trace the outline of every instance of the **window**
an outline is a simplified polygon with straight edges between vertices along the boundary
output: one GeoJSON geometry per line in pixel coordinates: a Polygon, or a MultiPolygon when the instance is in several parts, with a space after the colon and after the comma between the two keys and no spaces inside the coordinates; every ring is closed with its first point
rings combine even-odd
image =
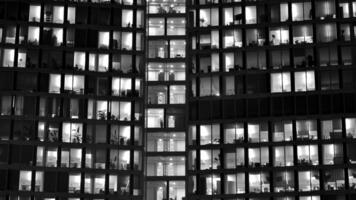
{"type": "Polygon", "coordinates": [[[81,166],[82,154],[82,150],[80,149],[71,149],[63,148],[61,152],[61,167],[67,167],[76,168],[80,168],[81,166]]]}
{"type": "Polygon", "coordinates": [[[50,74],[49,81],[49,93],[60,93],[61,87],[61,75],[57,74],[50,74]]]}
{"type": "Polygon", "coordinates": [[[244,128],[243,124],[228,124],[224,125],[224,142],[225,144],[232,143],[236,143],[243,142],[244,140],[244,128]]]}
{"type": "Polygon", "coordinates": [[[185,86],[173,85],[172,84],[169,88],[170,94],[169,93],[170,100],[170,104],[184,104],[185,102],[185,95],[186,93],[185,86]]]}
{"type": "Polygon", "coordinates": [[[259,142],[268,142],[268,124],[266,123],[261,123],[257,124],[249,123],[248,126],[248,138],[249,142],[254,142],[252,143],[259,142]]]}
{"type": "Polygon", "coordinates": [[[101,32],[97,33],[99,34],[98,44],[98,48],[106,49],[109,48],[109,43],[110,39],[109,41],[110,35],[109,37],[109,32],[101,32]]]}
{"type": "Polygon", "coordinates": [[[321,71],[320,74],[320,84],[321,90],[334,90],[339,89],[339,76],[338,71],[321,71]]]}
{"type": "Polygon", "coordinates": [[[35,176],[35,192],[43,192],[43,188],[44,184],[43,186],[44,180],[44,172],[38,171],[36,171],[35,176]]]}
{"type": "Polygon", "coordinates": [[[81,182],[81,176],[78,172],[78,174],[74,173],[76,174],[69,174],[69,175],[68,192],[71,193],[78,193],[80,192],[81,182]]]}
{"type": "Polygon", "coordinates": [[[14,67],[15,54],[15,50],[13,49],[4,49],[3,52],[3,63],[2,61],[3,67],[14,67]]]}
{"type": "Polygon", "coordinates": [[[214,76],[216,77],[202,77],[200,80],[200,95],[201,97],[206,96],[220,96],[220,92],[219,77],[218,77],[214,76]]]}
{"type": "Polygon", "coordinates": [[[147,109],[147,128],[163,128],[164,126],[164,113],[163,109],[147,109]]]}
{"type": "Polygon", "coordinates": [[[356,137],[356,118],[347,118],[345,119],[346,133],[347,137],[353,138],[356,137]]]}
{"type": "Polygon", "coordinates": [[[74,52],[74,60],[73,67],[76,69],[83,70],[85,69],[86,61],[85,52],[74,52]]]}
{"type": "Polygon", "coordinates": [[[257,13],[256,6],[246,6],[245,9],[245,18],[246,24],[253,24],[257,23],[257,13]]]}
{"type": "Polygon", "coordinates": [[[46,167],[56,167],[57,165],[57,148],[51,147],[50,148],[49,147],[45,153],[46,153],[46,167]]]}
{"type": "Polygon", "coordinates": [[[133,25],[133,10],[122,10],[122,22],[121,26],[124,27],[132,27],[133,25]]]}
{"type": "Polygon", "coordinates": [[[74,75],[65,75],[64,80],[64,90],[75,93],[76,94],[84,94],[84,76],[74,75]]]}
{"type": "Polygon", "coordinates": [[[20,171],[19,182],[19,190],[22,191],[31,191],[31,187],[32,173],[31,171],[20,171]]]}
{"type": "Polygon", "coordinates": [[[292,20],[294,21],[298,21],[309,20],[313,18],[313,12],[311,2],[302,2],[300,3],[292,3],[292,20]]]}
{"type": "Polygon", "coordinates": [[[345,188],[345,179],[344,170],[342,169],[336,169],[332,170],[327,170],[323,173],[324,175],[324,189],[328,191],[335,190],[344,190],[345,188]]]}
{"type": "Polygon", "coordinates": [[[186,30],[185,29],[186,23],[184,18],[167,18],[167,35],[182,35],[186,34],[186,30]]]}
{"type": "Polygon", "coordinates": [[[1,115],[11,115],[12,103],[12,97],[10,96],[1,96],[0,102],[1,108],[1,115]]]}
{"type": "Polygon", "coordinates": [[[320,177],[318,172],[316,171],[301,171],[299,172],[298,173],[299,187],[299,191],[304,191],[302,192],[308,191],[312,191],[321,189],[320,188],[320,177]]]}
{"type": "Polygon", "coordinates": [[[248,150],[249,162],[249,166],[252,167],[258,167],[269,166],[269,151],[268,147],[263,147],[259,148],[249,148],[248,150]]]}
{"type": "Polygon", "coordinates": [[[269,34],[270,44],[273,45],[277,45],[288,44],[289,42],[289,31],[288,27],[282,27],[278,28],[270,28],[269,34]]]}
{"type": "Polygon", "coordinates": [[[215,26],[217,26],[219,22],[219,13],[218,9],[200,9],[200,14],[199,12],[200,17],[199,21],[200,23],[200,27],[215,26]]]}
{"type": "Polygon", "coordinates": [[[236,7],[230,8],[224,8],[224,25],[228,26],[229,25],[237,24],[241,24],[243,16],[242,14],[242,10],[240,6],[236,7]]]}
{"type": "Polygon", "coordinates": [[[170,58],[183,58],[185,57],[186,47],[186,42],[182,40],[171,40],[169,44],[170,44],[170,58]]]}
{"type": "MultiPolygon", "coordinates": [[[[338,63],[337,48],[335,46],[331,46],[329,47],[320,48],[318,49],[319,59],[319,64],[320,66],[324,66],[337,65],[338,63]]],[[[346,51],[345,53],[347,54],[346,51]]]]}
{"type": "Polygon", "coordinates": [[[293,27],[293,44],[300,44],[313,43],[313,30],[311,25],[298,25],[293,27]]]}
{"type": "Polygon", "coordinates": [[[164,30],[165,24],[165,20],[162,18],[150,18],[148,23],[149,28],[148,29],[148,34],[151,36],[164,35],[165,29],[164,30]]]}
{"type": "Polygon", "coordinates": [[[249,191],[253,193],[257,193],[270,192],[270,184],[269,180],[270,180],[269,174],[265,172],[260,172],[262,173],[250,173],[249,176],[249,191]]]}
{"type": "Polygon", "coordinates": [[[275,122],[273,125],[273,140],[274,142],[283,141],[292,141],[293,139],[293,127],[292,122],[275,122]]]}
{"type": "Polygon", "coordinates": [[[246,45],[249,46],[262,46],[266,45],[266,40],[265,31],[262,29],[247,29],[246,32],[246,36],[245,41],[246,39],[246,45]]]}
{"type": "Polygon", "coordinates": [[[269,55],[270,65],[273,69],[278,69],[290,67],[290,54],[289,50],[281,49],[283,50],[271,50],[269,55]]]}
{"type": "Polygon", "coordinates": [[[129,78],[118,78],[114,77],[112,80],[112,95],[117,96],[127,96],[131,93],[132,89],[132,80],[129,78]]]}
{"type": "Polygon", "coordinates": [[[294,191],[294,172],[290,171],[281,171],[283,172],[278,172],[274,174],[274,179],[273,177],[274,183],[274,191],[277,192],[283,192],[294,191]]]}
{"type": "Polygon", "coordinates": [[[298,164],[303,165],[318,165],[319,161],[318,158],[318,146],[316,145],[298,145],[297,148],[297,150],[298,164]]]}
{"type": "MultiPolygon", "coordinates": [[[[131,102],[122,102],[112,101],[110,105],[111,105],[110,111],[111,115],[111,120],[117,120],[126,121],[131,120],[131,102]]],[[[104,110],[104,115],[106,114],[104,110]]],[[[105,111],[105,108],[104,109],[105,111]]]]}
{"type": "Polygon", "coordinates": [[[348,169],[349,179],[349,185],[350,189],[355,189],[356,187],[356,169],[348,169]]]}
{"type": "Polygon", "coordinates": [[[185,174],[185,161],[184,157],[148,157],[147,160],[147,176],[184,176],[185,174]]]}
{"type": "Polygon", "coordinates": [[[39,5],[30,5],[29,12],[29,22],[40,22],[41,6],[39,5]]]}
{"type": "Polygon", "coordinates": [[[321,123],[322,135],[323,139],[338,139],[342,138],[342,123],[341,119],[334,119],[330,120],[325,120],[321,121],[321,123]]]}
{"type": "Polygon", "coordinates": [[[161,40],[157,40],[151,41],[151,39],[148,43],[148,57],[151,58],[167,58],[168,56],[168,49],[167,51],[168,45],[168,41],[161,40]]]}
{"type": "Polygon", "coordinates": [[[224,48],[235,47],[242,47],[242,39],[243,41],[242,34],[242,30],[240,29],[235,29],[233,30],[226,30],[224,31],[223,42],[223,46],[224,48]]]}
{"type": "Polygon", "coordinates": [[[258,51],[247,51],[246,54],[247,60],[246,65],[247,69],[252,70],[265,70],[266,68],[266,53],[264,50],[260,50],[258,51]]]}
{"type": "Polygon", "coordinates": [[[82,135],[83,129],[82,124],[70,123],[63,123],[62,137],[62,141],[64,142],[75,143],[81,143],[82,141],[83,133],[82,135]]]}
{"type": "Polygon", "coordinates": [[[344,162],[343,149],[343,145],[341,144],[326,144],[322,146],[323,148],[323,163],[324,165],[328,165],[343,164],[344,162]]]}
{"type": "Polygon", "coordinates": [[[147,151],[152,152],[172,152],[181,151],[181,152],[185,151],[186,147],[185,146],[185,133],[183,132],[168,132],[170,133],[161,132],[157,133],[153,132],[152,133],[148,133],[149,135],[147,138],[147,151]]]}
{"type": "Polygon", "coordinates": [[[321,24],[317,25],[317,30],[316,28],[317,34],[317,42],[331,42],[337,40],[337,32],[336,25],[335,23],[331,24],[331,23],[329,24],[321,24]]]}
{"type": "Polygon", "coordinates": [[[272,93],[281,92],[290,92],[291,90],[291,86],[290,73],[288,72],[284,72],[282,73],[272,73],[271,76],[271,91],[272,93]]]}
{"type": "Polygon", "coordinates": [[[67,12],[67,20],[70,24],[74,24],[75,23],[76,9],[75,7],[68,7],[67,12]]]}
{"type": "Polygon", "coordinates": [[[122,47],[121,45],[122,50],[131,51],[133,46],[133,34],[130,32],[123,32],[122,35],[122,47]]]}
{"type": "Polygon", "coordinates": [[[30,27],[32,26],[28,27],[28,43],[32,45],[38,45],[39,43],[39,37],[40,31],[39,27],[30,27]]]}
{"type": "Polygon", "coordinates": [[[270,12],[270,18],[271,22],[284,22],[288,20],[289,19],[288,4],[286,3],[283,3],[279,4],[271,5],[270,12]]]}
{"type": "Polygon", "coordinates": [[[224,78],[224,94],[227,95],[235,95],[235,77],[233,76],[227,76],[225,77],[224,78]]]}
{"type": "Polygon", "coordinates": [[[292,166],[294,165],[293,152],[293,146],[276,146],[278,147],[273,147],[273,165],[278,167],[279,166],[292,166]]]}
{"type": "Polygon", "coordinates": [[[220,144],[220,125],[216,124],[212,125],[201,125],[200,128],[200,145],[213,144],[220,144]]]}
{"type": "Polygon", "coordinates": [[[314,71],[308,71],[304,72],[296,72],[294,73],[295,77],[295,90],[296,92],[309,91],[315,90],[315,78],[314,71]]]}
{"type": "Polygon", "coordinates": [[[329,19],[336,18],[336,14],[335,1],[333,0],[317,0],[315,6],[315,12],[316,18],[318,18],[322,20],[327,19],[329,19]]]}
{"type": "Polygon", "coordinates": [[[204,170],[219,169],[221,168],[220,151],[221,150],[200,150],[200,170],[204,170]]]}
{"type": "Polygon", "coordinates": [[[225,194],[238,194],[245,193],[245,174],[243,173],[239,173],[235,174],[229,174],[225,175],[225,194]]]}
{"type": "Polygon", "coordinates": [[[304,140],[317,140],[318,136],[317,129],[317,125],[316,120],[297,120],[296,123],[297,139],[304,140]]]}
{"type": "Polygon", "coordinates": [[[229,150],[225,150],[224,156],[225,162],[224,170],[225,169],[234,169],[236,168],[245,166],[245,152],[244,148],[235,148],[237,149],[229,150]]]}
{"type": "Polygon", "coordinates": [[[149,63],[148,66],[148,72],[147,77],[148,75],[148,81],[168,81],[166,80],[174,81],[172,80],[179,81],[184,80],[186,79],[185,74],[185,64],[183,63],[156,63],[149,63]]]}

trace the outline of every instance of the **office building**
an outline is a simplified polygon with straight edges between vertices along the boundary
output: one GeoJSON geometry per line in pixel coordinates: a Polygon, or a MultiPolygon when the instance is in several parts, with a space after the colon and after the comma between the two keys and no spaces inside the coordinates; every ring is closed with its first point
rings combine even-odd
{"type": "Polygon", "coordinates": [[[111,200],[116,199],[147,200],[356,200],[356,22],[356,0],[348,0],[1,0],[0,8],[0,200],[111,200]]]}

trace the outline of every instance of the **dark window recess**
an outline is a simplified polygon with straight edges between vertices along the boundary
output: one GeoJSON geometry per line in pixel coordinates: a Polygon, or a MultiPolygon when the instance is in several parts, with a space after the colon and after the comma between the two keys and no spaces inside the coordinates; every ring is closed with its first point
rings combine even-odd
{"type": "Polygon", "coordinates": [[[68,185],[69,177],[68,172],[59,172],[58,175],[58,183],[57,181],[58,188],[58,192],[68,192],[68,185]]]}
{"type": "Polygon", "coordinates": [[[80,6],[76,7],[76,24],[86,24],[87,22],[88,16],[87,18],[88,14],[88,8],[83,6],[80,6]]]}
{"type": "Polygon", "coordinates": [[[307,112],[307,101],[306,96],[297,96],[296,99],[295,104],[296,102],[296,114],[299,115],[305,115],[307,112]]]}
{"type": "Polygon", "coordinates": [[[75,32],[75,47],[86,47],[87,39],[87,31],[83,29],[76,29],[75,32]]]}
{"type": "Polygon", "coordinates": [[[222,107],[223,107],[224,118],[227,119],[231,119],[236,117],[235,106],[235,101],[233,100],[224,100],[223,103],[222,107]]]}
{"type": "Polygon", "coordinates": [[[333,113],[342,113],[343,111],[343,106],[342,106],[343,104],[342,99],[343,99],[341,94],[336,94],[332,96],[333,100],[333,113]]]}
{"type": "Polygon", "coordinates": [[[9,20],[17,20],[18,16],[17,17],[18,11],[18,5],[19,7],[18,2],[14,2],[8,1],[6,5],[6,9],[7,17],[5,17],[9,20]]]}
{"type": "Polygon", "coordinates": [[[318,114],[319,112],[319,99],[317,95],[312,95],[308,96],[308,113],[311,114],[318,114]]]}
{"type": "Polygon", "coordinates": [[[44,172],[44,192],[56,192],[56,184],[57,176],[56,172],[44,172]]]}
{"type": "Polygon", "coordinates": [[[242,99],[238,100],[236,102],[236,109],[233,111],[237,111],[236,112],[237,117],[244,117],[246,114],[246,107],[245,103],[246,105],[246,100],[242,99]]]}
{"type": "Polygon", "coordinates": [[[8,188],[11,190],[17,191],[19,188],[19,171],[17,170],[9,170],[8,173],[8,188]]]}
{"type": "Polygon", "coordinates": [[[12,90],[13,88],[13,72],[2,71],[0,74],[0,90],[5,90],[3,91],[12,90]]]}
{"type": "Polygon", "coordinates": [[[344,96],[345,100],[344,99],[345,103],[345,112],[350,113],[351,113],[355,112],[356,108],[356,104],[355,103],[356,101],[355,94],[345,94],[345,98],[344,96]]]}
{"type": "Polygon", "coordinates": [[[0,177],[2,177],[2,181],[0,183],[0,190],[4,191],[5,189],[6,191],[7,174],[7,170],[0,170],[0,177]]]}
{"type": "Polygon", "coordinates": [[[294,115],[295,113],[295,108],[294,101],[295,103],[294,97],[284,97],[284,105],[283,103],[284,109],[284,114],[287,115],[294,115]]]}
{"type": "Polygon", "coordinates": [[[276,98],[271,98],[271,106],[272,106],[271,110],[271,114],[274,116],[279,116],[283,114],[283,99],[280,97],[274,97],[276,98]]]}
{"type": "Polygon", "coordinates": [[[98,31],[96,30],[88,30],[87,43],[87,47],[92,48],[97,48],[98,46],[98,31]]]}
{"type": "Polygon", "coordinates": [[[259,106],[260,112],[260,116],[269,116],[270,114],[270,100],[267,98],[263,98],[265,99],[261,99],[259,103],[260,104],[259,106]]]}
{"type": "Polygon", "coordinates": [[[259,114],[259,106],[258,99],[251,99],[247,100],[247,116],[250,117],[257,117],[259,114]]]}
{"type": "Polygon", "coordinates": [[[189,119],[192,120],[197,120],[197,103],[195,102],[190,102],[189,105],[189,119]]]}
{"type": "Polygon", "coordinates": [[[30,72],[24,73],[20,73],[20,71],[17,75],[17,80],[16,89],[18,90],[32,92],[37,91],[37,74],[35,73],[28,73],[30,72]]]}
{"type": "Polygon", "coordinates": [[[222,103],[218,100],[215,100],[211,102],[212,106],[212,117],[213,119],[217,119],[221,118],[221,107],[220,103],[222,103]]]}
{"type": "Polygon", "coordinates": [[[199,120],[206,120],[210,119],[211,114],[210,103],[209,101],[200,101],[199,104],[199,120]]]}

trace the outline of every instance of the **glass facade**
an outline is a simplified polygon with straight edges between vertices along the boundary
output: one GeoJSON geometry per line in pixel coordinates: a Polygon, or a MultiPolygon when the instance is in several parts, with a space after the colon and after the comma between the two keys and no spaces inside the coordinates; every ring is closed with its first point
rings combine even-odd
{"type": "Polygon", "coordinates": [[[189,74],[190,90],[188,99],[189,107],[189,130],[187,140],[187,175],[187,199],[280,200],[306,200],[335,199],[339,200],[354,199],[352,171],[354,164],[352,160],[354,139],[353,129],[355,109],[354,105],[355,93],[354,81],[355,49],[355,1],[341,0],[266,1],[262,0],[192,0],[187,3],[189,15],[188,25],[189,35],[189,74]]]}
{"type": "Polygon", "coordinates": [[[0,199],[106,199],[129,198],[143,199],[143,176],[144,86],[144,43],[145,31],[144,26],[145,2],[140,0],[116,0],[111,2],[106,0],[95,0],[19,1],[0,1],[0,52],[1,105],[0,134],[0,199]]]}
{"type": "Polygon", "coordinates": [[[146,143],[146,159],[145,199],[150,200],[166,200],[171,199],[178,200],[182,200],[186,199],[186,160],[185,156],[186,152],[186,138],[187,128],[186,124],[187,116],[186,90],[187,86],[186,76],[187,56],[186,52],[187,44],[187,32],[186,27],[187,17],[185,0],[147,0],[146,26],[146,42],[147,46],[146,61],[146,93],[145,97],[146,101],[146,127],[145,131],[146,143]]]}
{"type": "Polygon", "coordinates": [[[356,200],[356,72],[354,67],[356,62],[356,0],[100,0],[0,0],[0,200],[112,200],[117,199],[146,200],[356,200]]]}

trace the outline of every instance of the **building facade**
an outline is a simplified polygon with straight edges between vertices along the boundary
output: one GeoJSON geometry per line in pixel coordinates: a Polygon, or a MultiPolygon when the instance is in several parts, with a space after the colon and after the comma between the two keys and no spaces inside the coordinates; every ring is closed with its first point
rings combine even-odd
{"type": "Polygon", "coordinates": [[[106,199],[185,200],[351,200],[356,199],[356,21],[356,0],[40,0],[0,0],[0,200],[102,200],[106,199]]]}
{"type": "Polygon", "coordinates": [[[222,1],[212,0],[189,1],[188,7],[189,13],[189,52],[191,91],[189,98],[189,128],[187,148],[188,180],[187,195],[188,199],[219,199],[284,200],[355,199],[354,163],[355,157],[354,141],[355,135],[354,123],[355,117],[354,101],[355,95],[354,79],[355,49],[355,26],[356,2],[339,0],[266,1],[262,0],[251,1],[231,0],[222,1]]]}
{"type": "Polygon", "coordinates": [[[146,123],[145,135],[146,139],[145,152],[146,167],[145,192],[145,199],[183,199],[185,196],[186,155],[185,146],[187,129],[186,122],[187,119],[186,88],[187,83],[186,78],[187,65],[186,44],[187,39],[186,30],[186,0],[147,0],[146,26],[146,79],[145,83],[146,93],[146,123]]]}
{"type": "Polygon", "coordinates": [[[144,42],[145,32],[144,27],[145,2],[129,0],[103,1],[24,1],[0,1],[1,73],[1,119],[0,170],[1,182],[0,191],[1,199],[118,199],[143,199],[143,165],[144,97],[144,42]]]}

